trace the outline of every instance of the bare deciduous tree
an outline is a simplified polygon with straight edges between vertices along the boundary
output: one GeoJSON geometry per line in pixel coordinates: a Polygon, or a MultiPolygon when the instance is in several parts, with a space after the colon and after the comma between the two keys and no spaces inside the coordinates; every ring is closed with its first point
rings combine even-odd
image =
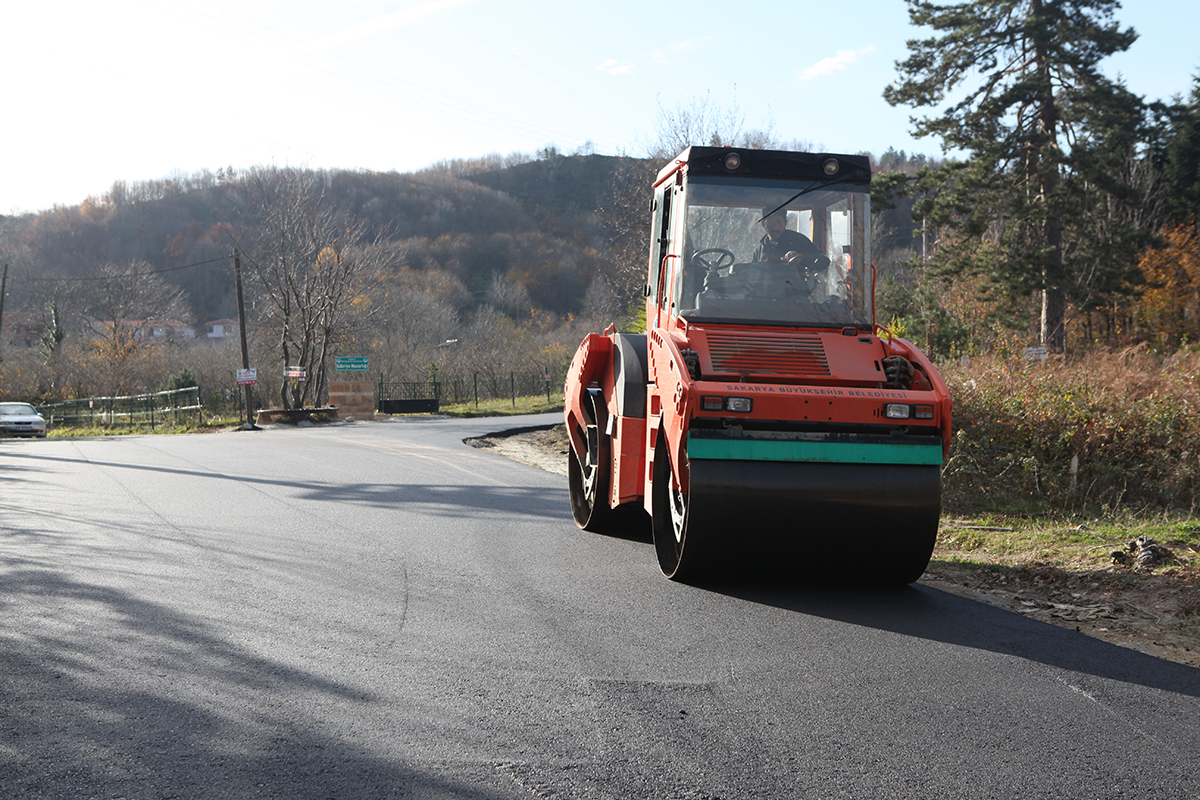
{"type": "Polygon", "coordinates": [[[494,273],[487,294],[487,302],[514,319],[520,320],[527,319],[533,310],[533,303],[528,290],[524,285],[508,281],[499,273],[494,273]]]}
{"type": "Polygon", "coordinates": [[[246,212],[258,226],[259,238],[252,255],[252,266],[263,296],[259,316],[265,328],[274,336],[285,366],[303,367],[307,380],[294,384],[285,381],[280,397],[284,408],[302,408],[310,399],[317,403],[325,392],[325,370],[341,337],[348,333],[350,305],[364,275],[371,275],[386,250],[364,240],[363,225],[342,216],[323,201],[325,183],[321,174],[307,170],[272,168],[253,169],[248,179],[253,206],[246,212]]]}
{"type": "Polygon", "coordinates": [[[702,98],[693,98],[689,104],[679,104],[672,108],[665,108],[660,99],[658,114],[655,123],[656,139],[645,148],[646,157],[658,160],[671,158],[690,146],[737,146],[758,149],[768,149],[779,145],[773,132],[774,123],[768,122],[766,128],[744,131],[745,117],[736,102],[726,110],[712,103],[710,93],[702,98]]]}
{"type": "Polygon", "coordinates": [[[155,327],[171,328],[173,323],[191,323],[191,314],[185,292],[166,283],[150,264],[142,261],[133,261],[125,264],[105,263],[96,269],[80,291],[80,307],[91,337],[90,348],[98,357],[97,367],[102,373],[101,385],[105,391],[119,394],[140,389],[136,377],[128,367],[135,356],[154,346],[161,338],[151,335],[155,327]]]}

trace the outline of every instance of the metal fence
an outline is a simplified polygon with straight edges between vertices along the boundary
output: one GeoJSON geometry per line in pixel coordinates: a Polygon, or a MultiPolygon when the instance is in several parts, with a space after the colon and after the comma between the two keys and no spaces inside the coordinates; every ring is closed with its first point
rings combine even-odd
{"type": "Polygon", "coordinates": [[[198,424],[202,421],[200,390],[197,386],[183,389],[129,396],[84,398],[61,403],[38,406],[38,410],[46,420],[49,427],[66,427],[119,426],[151,428],[167,425],[198,424]]]}
{"type": "Polygon", "coordinates": [[[423,413],[439,411],[439,384],[435,381],[389,381],[379,380],[376,386],[375,401],[377,410],[390,414],[397,413],[423,413]]]}
{"type": "Polygon", "coordinates": [[[535,371],[497,373],[475,373],[470,376],[449,376],[439,379],[439,397],[443,403],[456,404],[473,402],[477,404],[481,400],[511,399],[514,403],[517,397],[545,396],[548,402],[561,393],[567,366],[547,368],[535,371]]]}
{"type": "Polygon", "coordinates": [[[477,403],[482,400],[510,399],[515,404],[517,398],[545,396],[548,402],[561,394],[567,366],[534,371],[494,373],[474,373],[469,376],[446,376],[418,381],[391,381],[380,379],[376,385],[376,398],[377,406],[386,401],[413,401],[427,399],[446,405],[477,403]]]}

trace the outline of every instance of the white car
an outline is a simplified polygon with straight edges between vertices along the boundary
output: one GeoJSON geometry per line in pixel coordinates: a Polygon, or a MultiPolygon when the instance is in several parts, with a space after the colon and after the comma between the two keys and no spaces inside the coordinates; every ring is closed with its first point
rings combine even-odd
{"type": "Polygon", "coordinates": [[[45,420],[31,404],[17,402],[0,402],[0,436],[29,437],[45,438],[47,434],[47,428],[45,420]]]}

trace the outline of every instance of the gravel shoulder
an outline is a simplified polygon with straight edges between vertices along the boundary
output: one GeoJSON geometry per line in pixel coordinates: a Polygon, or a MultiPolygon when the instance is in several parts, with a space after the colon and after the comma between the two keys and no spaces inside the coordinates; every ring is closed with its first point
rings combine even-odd
{"type": "MultiPolygon", "coordinates": [[[[1079,572],[1041,565],[979,564],[977,554],[954,551],[938,543],[933,560],[920,582],[925,585],[1005,609],[1160,658],[1200,668],[1200,594],[1191,571],[1168,568],[1145,575],[1105,568],[1079,572]]],[[[566,476],[568,445],[562,425],[551,428],[519,429],[467,440],[468,445],[492,451],[516,461],[566,476]]]]}

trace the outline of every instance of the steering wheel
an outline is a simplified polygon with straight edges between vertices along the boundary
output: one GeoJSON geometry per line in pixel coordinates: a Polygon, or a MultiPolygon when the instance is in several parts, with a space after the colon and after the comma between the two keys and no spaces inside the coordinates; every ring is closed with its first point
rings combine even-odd
{"type": "Polygon", "coordinates": [[[806,253],[801,253],[789,263],[794,265],[799,268],[801,272],[806,278],[810,277],[815,273],[824,270],[830,266],[830,259],[826,256],[822,254],[806,253]]]}
{"type": "Polygon", "coordinates": [[[707,271],[719,270],[731,266],[736,260],[735,254],[724,248],[709,248],[697,252],[692,255],[691,262],[707,271]],[[709,256],[716,256],[714,260],[709,256]]]}

